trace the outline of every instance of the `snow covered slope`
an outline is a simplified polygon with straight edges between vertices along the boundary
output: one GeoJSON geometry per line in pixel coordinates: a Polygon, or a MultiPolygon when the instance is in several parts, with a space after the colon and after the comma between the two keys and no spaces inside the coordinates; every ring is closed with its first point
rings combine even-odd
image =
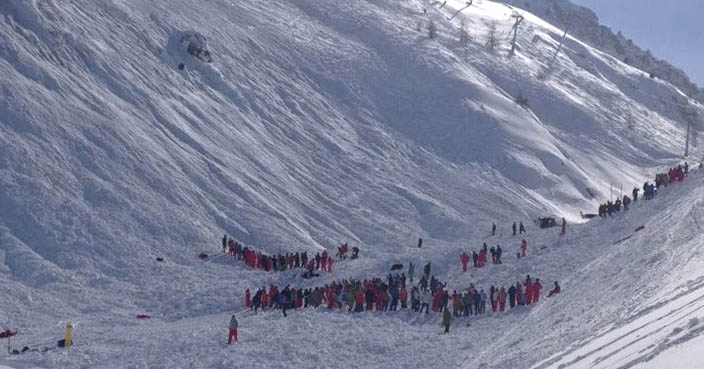
{"type": "Polygon", "coordinates": [[[685,72],[666,61],[654,57],[649,50],[643,50],[619,31],[615,33],[612,29],[600,24],[597,15],[591,10],[575,4],[568,0],[500,0],[502,2],[523,8],[559,27],[568,29],[570,33],[579,39],[637,68],[641,69],[654,76],[669,82],[676,86],[689,96],[701,102],[704,101],[704,90],[691,81],[685,72]]]}
{"type": "MultiPolygon", "coordinates": [[[[22,328],[26,342],[54,333],[65,319],[76,321],[90,347],[76,348],[90,367],[156,366],[167,352],[181,352],[168,367],[223,367],[235,360],[252,360],[272,345],[282,346],[282,354],[322,347],[329,351],[299,359],[312,366],[329,357],[350,367],[383,362],[389,367],[405,365],[410,352],[422,352],[439,365],[461,363],[470,344],[498,342],[494,348],[466,361],[499,368],[511,362],[527,366],[559,350],[576,335],[545,343],[544,350],[519,360],[532,344],[516,341],[495,327],[524,327],[525,313],[478,323],[482,333],[426,345],[435,325],[418,318],[361,318],[334,316],[304,312],[285,322],[274,316],[252,317],[247,330],[276,325],[302,340],[286,344],[281,336],[250,334],[253,345],[234,353],[212,352],[227,312],[241,308],[243,289],[295,276],[273,276],[216,263],[196,263],[197,252],[214,251],[223,232],[270,252],[331,248],[343,240],[362,245],[364,260],[339,266],[335,277],[381,275],[391,261],[430,260],[459,288],[471,278],[454,274],[458,248],[479,243],[493,220],[503,223],[550,213],[577,220],[579,210],[590,210],[607,198],[612,184],[630,186],[652,176],[656,168],[675,163],[685,141],[679,105],[700,107],[671,86],[569,37],[553,65],[550,60],[563,32],[528,13],[519,33],[517,54],[507,58],[511,7],[482,0],[449,20],[463,6],[462,2],[293,0],[289,1],[81,0],[49,1],[5,0],[0,4],[0,265],[0,323],[22,328]],[[211,64],[192,55],[196,32],[206,38],[211,64]],[[493,51],[484,46],[491,23],[497,24],[501,45],[493,51]],[[144,310],[161,319],[141,327],[129,319],[144,310]],[[463,21],[473,41],[465,45],[456,40],[463,21]],[[430,250],[410,248],[418,237],[424,237],[430,250]],[[334,349],[340,340],[355,350],[341,354],[334,349]],[[439,36],[430,40],[427,30],[432,21],[439,36]],[[392,323],[399,336],[383,335],[392,323]],[[216,362],[202,361],[199,352],[213,356],[216,362]],[[167,263],[154,266],[156,256],[166,257],[167,263]],[[394,338],[413,343],[409,347],[394,343],[394,338]]],[[[567,278],[562,262],[580,264],[582,254],[567,253],[536,272],[550,279],[567,278]]],[[[479,277],[482,284],[519,277],[533,268],[508,264],[496,275],[479,277]]],[[[78,367],[78,356],[57,354],[32,359],[44,366],[78,367]]],[[[582,328],[587,330],[619,315],[614,312],[582,328]]],[[[555,242],[547,233],[530,242],[555,242]]],[[[561,327],[546,311],[539,318],[561,327]]]]}

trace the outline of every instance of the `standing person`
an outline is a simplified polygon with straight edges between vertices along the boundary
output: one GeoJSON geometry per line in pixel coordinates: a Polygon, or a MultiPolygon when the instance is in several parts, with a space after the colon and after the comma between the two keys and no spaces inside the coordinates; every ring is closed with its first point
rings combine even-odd
{"type": "Polygon", "coordinates": [[[521,253],[521,257],[526,257],[527,243],[525,239],[522,239],[520,246],[521,253]]]}
{"type": "Polygon", "coordinates": [[[533,302],[536,303],[539,301],[540,293],[541,287],[542,289],[542,284],[541,284],[539,279],[536,278],[536,279],[533,285],[533,302]]]}
{"type": "Polygon", "coordinates": [[[497,304],[498,302],[497,298],[498,292],[497,294],[497,289],[492,285],[490,288],[490,299],[492,310],[492,312],[496,312],[497,308],[497,304]]]}
{"type": "Polygon", "coordinates": [[[516,235],[517,227],[516,222],[513,222],[512,228],[513,234],[511,235],[515,236],[516,235]]]}
{"type": "Polygon", "coordinates": [[[497,264],[502,264],[501,259],[502,254],[502,250],[499,244],[498,246],[497,244],[496,251],[497,264]]]}
{"type": "Polygon", "coordinates": [[[493,264],[497,264],[496,251],[497,250],[493,247],[491,247],[490,249],[491,259],[492,257],[492,262],[493,264]]]}
{"type": "Polygon", "coordinates": [[[251,308],[252,306],[250,291],[249,289],[246,289],[245,294],[245,307],[247,308],[251,308]]]}
{"type": "Polygon", "coordinates": [[[408,294],[406,289],[405,286],[402,286],[399,292],[399,295],[401,303],[401,307],[402,309],[406,309],[407,307],[407,302],[408,294]]]}
{"type": "Polygon", "coordinates": [[[431,264],[429,261],[424,267],[424,273],[427,279],[430,275],[431,269],[431,264]]]}
{"type": "Polygon", "coordinates": [[[521,234],[526,233],[525,227],[524,226],[522,222],[520,222],[519,229],[519,233],[521,234]]]}
{"type": "Polygon", "coordinates": [[[420,248],[422,248],[422,244],[423,242],[422,238],[419,238],[418,241],[417,247],[420,248]]]}
{"type": "Polygon", "coordinates": [[[409,262],[408,275],[410,279],[410,282],[413,282],[415,266],[414,265],[412,262],[409,262]]]}
{"type": "Polygon", "coordinates": [[[529,275],[525,282],[525,291],[526,297],[525,301],[526,305],[530,305],[532,303],[533,293],[533,284],[531,279],[529,275]]]}
{"type": "Polygon", "coordinates": [[[230,321],[229,326],[228,344],[230,345],[234,342],[237,342],[238,326],[238,322],[235,315],[233,314],[230,321]]]}
{"type": "Polygon", "coordinates": [[[224,235],[223,239],[222,240],[222,252],[225,253],[227,248],[228,238],[227,240],[227,235],[224,235]]]}
{"type": "Polygon", "coordinates": [[[499,311],[502,312],[503,312],[505,308],[506,298],[506,293],[504,287],[501,287],[498,293],[497,299],[499,307],[499,311]]]}
{"type": "Polygon", "coordinates": [[[561,235],[564,236],[565,236],[566,232],[566,221],[564,217],[562,218],[562,222],[561,235]]]}
{"type": "Polygon", "coordinates": [[[516,290],[515,286],[511,285],[508,290],[509,300],[509,305],[511,309],[515,307],[516,305],[516,290]]]}
{"type": "Polygon", "coordinates": [[[460,258],[462,266],[463,272],[466,272],[467,268],[467,264],[469,260],[469,256],[465,253],[467,252],[462,252],[460,258]]]}
{"type": "Polygon", "coordinates": [[[634,187],[633,192],[632,190],[633,199],[634,203],[636,201],[638,201],[638,197],[639,189],[638,187],[634,187]]]}
{"type": "Polygon", "coordinates": [[[496,224],[494,223],[492,223],[492,236],[495,236],[496,230],[496,224]]]}
{"type": "Polygon", "coordinates": [[[328,257],[327,260],[327,272],[330,273],[332,272],[333,259],[332,257],[328,257]]]}
{"type": "Polygon", "coordinates": [[[427,289],[424,289],[421,293],[421,304],[419,313],[423,313],[423,309],[425,306],[426,314],[428,314],[431,300],[431,296],[427,289]]]}
{"type": "Polygon", "coordinates": [[[448,309],[444,309],[443,315],[443,319],[442,323],[445,329],[444,332],[445,334],[449,333],[449,329],[453,319],[451,314],[449,310],[448,309]]]}

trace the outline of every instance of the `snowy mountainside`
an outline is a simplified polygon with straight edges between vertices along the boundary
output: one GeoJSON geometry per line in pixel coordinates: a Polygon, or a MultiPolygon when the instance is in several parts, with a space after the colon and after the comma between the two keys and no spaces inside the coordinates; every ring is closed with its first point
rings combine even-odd
{"type": "Polygon", "coordinates": [[[665,80],[676,86],[689,96],[704,103],[704,90],[691,81],[685,72],[664,60],[659,59],[652,55],[650,51],[642,49],[619,31],[615,33],[608,27],[601,25],[597,16],[592,10],[572,3],[568,0],[501,0],[502,2],[523,8],[559,27],[567,27],[570,33],[579,39],[631,65],[657,77],[665,80]]]}
{"type": "MultiPolygon", "coordinates": [[[[155,366],[165,351],[178,352],[171,366],[224,367],[236,359],[204,347],[219,340],[217,322],[241,307],[243,289],[273,283],[303,282],[294,274],[266,275],[227,264],[196,262],[197,253],[216,251],[222,232],[269,252],[331,249],[343,240],[362,246],[364,258],[357,263],[340,263],[333,278],[377,276],[393,261],[430,260],[458,288],[471,279],[456,273],[457,249],[480,242],[492,220],[502,223],[551,213],[579,222],[579,210],[590,211],[609,196],[611,185],[632,186],[677,160],[684,142],[683,123],[676,104],[686,97],[676,88],[569,37],[553,66],[545,73],[562,32],[527,12],[515,56],[507,58],[510,7],[483,0],[448,20],[464,3],[449,0],[445,6],[421,1],[182,1],[89,0],[39,1],[10,0],[0,3],[0,210],[0,323],[22,327],[25,342],[51,335],[65,319],[78,320],[77,330],[95,347],[76,348],[94,367],[123,358],[115,367],[155,366]],[[501,44],[492,52],[483,45],[491,23],[497,23],[501,44]],[[158,318],[142,327],[131,320],[137,312],[147,312],[158,318]],[[466,45],[456,42],[461,21],[474,41],[466,45]],[[115,326],[133,328],[119,337],[101,335],[115,326]],[[198,362],[196,349],[204,349],[219,362],[198,362]],[[431,22],[437,26],[438,37],[430,40],[426,29],[431,22]],[[408,248],[421,236],[429,249],[408,248]],[[515,103],[520,94],[528,100],[525,107],[515,103]],[[155,256],[168,261],[155,267],[155,256]]],[[[272,336],[256,336],[253,352],[238,348],[246,361],[276,343],[288,350],[324,347],[335,359],[400,366],[409,352],[423,352],[449,365],[458,365],[457,357],[445,358],[421,344],[374,350],[391,342],[383,327],[390,319],[403,338],[428,338],[434,319],[335,316],[333,321],[356,334],[348,343],[369,357],[356,352],[337,355],[325,336],[335,326],[320,324],[311,338],[304,328],[322,319],[316,312],[303,312],[288,323],[270,315],[251,317],[248,330],[273,324],[306,338],[288,346],[272,336]]],[[[505,353],[508,346],[526,352],[530,346],[492,330],[494,318],[477,323],[490,336],[472,334],[448,345],[458,354],[480,340],[495,339],[497,351],[467,360],[498,368],[519,358],[505,353]]],[[[508,265],[496,275],[478,276],[482,285],[515,278],[533,270],[526,265],[508,265]]],[[[76,356],[49,355],[32,359],[46,367],[78,367],[76,356]]],[[[560,258],[537,272],[552,280],[568,278],[560,258]]],[[[546,344],[544,353],[556,353],[572,336],[546,344]]],[[[519,313],[495,319],[513,327],[525,319],[519,313]]],[[[559,254],[576,268],[582,261],[574,253],[559,254]]],[[[582,327],[587,331],[616,316],[616,312],[582,327]]],[[[537,362],[543,355],[534,353],[522,366],[537,362]]],[[[546,234],[530,242],[555,242],[546,234]]],[[[545,311],[534,318],[553,323],[545,311]]],[[[649,276],[632,276],[634,284],[649,276]]]]}

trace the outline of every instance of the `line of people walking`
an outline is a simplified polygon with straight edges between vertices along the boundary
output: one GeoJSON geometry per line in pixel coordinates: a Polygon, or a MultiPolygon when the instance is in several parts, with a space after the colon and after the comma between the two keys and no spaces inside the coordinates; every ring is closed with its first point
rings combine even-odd
{"type": "MultiPolygon", "coordinates": [[[[284,271],[296,268],[302,268],[307,270],[303,277],[317,276],[316,271],[321,271],[331,273],[334,262],[333,257],[325,250],[318,252],[315,256],[309,257],[307,252],[298,252],[273,255],[269,255],[253,248],[242,244],[224,234],[222,241],[222,253],[231,255],[235,260],[240,261],[251,268],[275,272],[284,271]]],[[[346,259],[347,245],[346,243],[339,247],[337,256],[339,260],[346,259]]],[[[358,258],[359,252],[359,248],[353,247],[352,259],[358,258]]]]}

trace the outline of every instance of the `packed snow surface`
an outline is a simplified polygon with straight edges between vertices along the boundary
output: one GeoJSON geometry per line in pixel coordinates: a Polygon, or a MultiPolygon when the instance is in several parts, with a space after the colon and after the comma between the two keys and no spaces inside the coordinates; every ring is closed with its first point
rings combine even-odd
{"type": "MultiPolygon", "coordinates": [[[[486,0],[437,2],[385,0],[188,1],[184,0],[5,0],[0,3],[0,245],[0,326],[19,330],[12,347],[54,347],[67,321],[74,323],[76,347],[0,358],[0,364],[14,368],[371,368],[670,368],[668,363],[693,356],[702,341],[702,172],[615,217],[583,223],[578,212],[594,212],[598,204],[635,187],[678,162],[684,146],[684,109],[702,110],[678,89],[585,44],[527,12],[486,0]],[[384,277],[392,263],[433,263],[433,273],[453,289],[514,283],[529,274],[549,285],[559,279],[564,293],[532,307],[455,322],[450,335],[442,335],[438,315],[421,316],[407,312],[351,314],[308,309],[292,312],[285,320],[279,312],[243,312],[244,290],[274,283],[307,287],[345,278],[384,277]],[[264,273],[221,258],[205,263],[195,258],[200,252],[217,253],[223,233],[269,253],[332,250],[342,241],[362,247],[361,259],[336,263],[334,274],[304,281],[297,272],[264,273]],[[466,273],[459,271],[459,251],[478,249],[483,241],[506,248],[506,263],[466,273]],[[535,228],[530,220],[543,215],[563,216],[571,223],[566,237],[535,228]],[[529,256],[523,260],[511,259],[519,240],[508,233],[513,220],[528,224],[529,256]],[[225,347],[227,321],[233,312],[240,312],[240,344],[225,347]],[[508,57],[513,12],[523,13],[515,55],[508,57]],[[494,23],[498,46],[489,51],[485,44],[494,23]],[[469,32],[469,43],[457,42],[461,26],[469,32]],[[489,238],[491,221],[499,225],[499,235],[489,238]],[[135,314],[152,314],[151,320],[137,321],[135,314]],[[421,250],[414,246],[419,236],[425,240],[421,250]],[[428,38],[431,23],[438,37],[428,38]]],[[[696,141],[690,153],[702,155],[696,141]]]]}

